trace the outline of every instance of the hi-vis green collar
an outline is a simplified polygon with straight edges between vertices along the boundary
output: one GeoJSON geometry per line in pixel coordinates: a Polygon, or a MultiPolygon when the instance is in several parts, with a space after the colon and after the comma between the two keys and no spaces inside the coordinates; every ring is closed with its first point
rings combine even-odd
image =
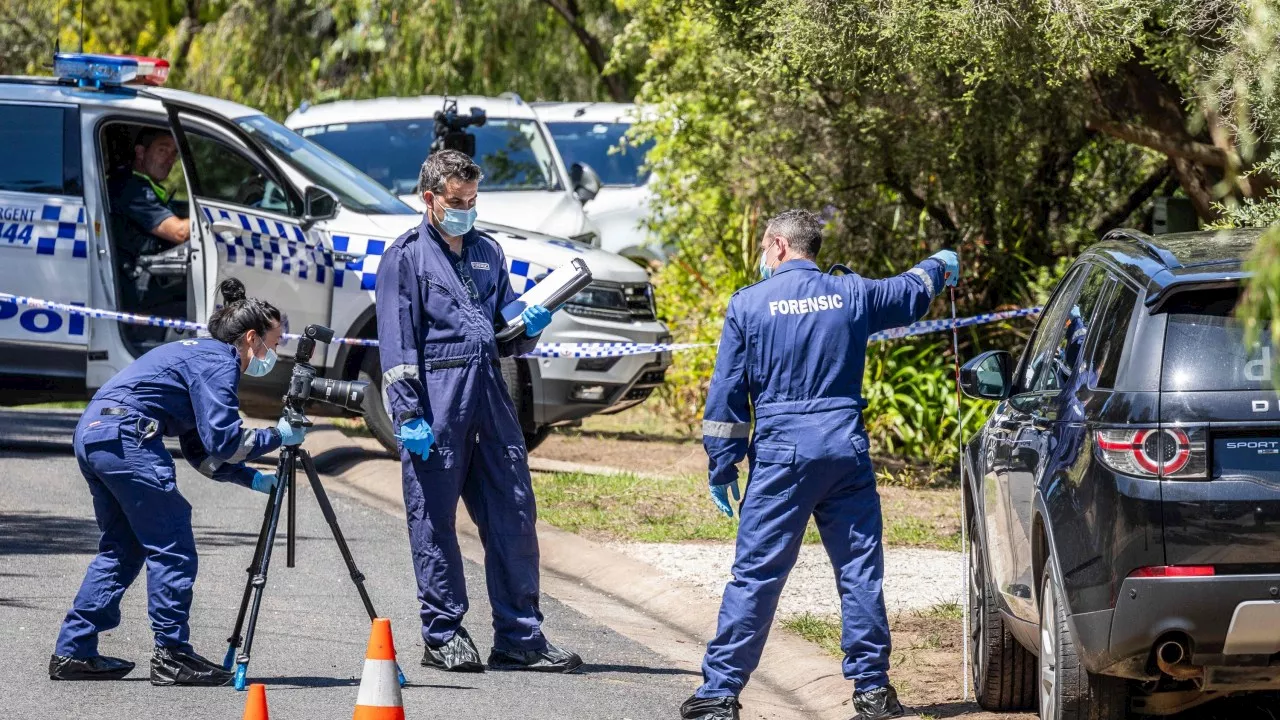
{"type": "Polygon", "coordinates": [[[161,203],[169,203],[169,192],[155,182],[150,176],[138,171],[134,170],[133,175],[147,182],[150,186],[157,196],[161,203]]]}

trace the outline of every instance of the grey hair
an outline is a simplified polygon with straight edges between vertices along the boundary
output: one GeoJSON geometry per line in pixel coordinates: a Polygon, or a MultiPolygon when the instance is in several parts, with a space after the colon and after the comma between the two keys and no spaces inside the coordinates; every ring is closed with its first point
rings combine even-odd
{"type": "Polygon", "coordinates": [[[778,214],[769,220],[765,232],[766,237],[779,236],[786,238],[792,251],[799,256],[811,259],[816,258],[822,244],[822,231],[825,224],[820,214],[800,209],[791,209],[778,214]]]}
{"type": "Polygon", "coordinates": [[[428,156],[421,167],[417,191],[419,195],[426,192],[440,193],[444,191],[448,180],[453,179],[466,183],[481,181],[484,177],[482,169],[466,154],[457,150],[443,150],[428,156]]]}

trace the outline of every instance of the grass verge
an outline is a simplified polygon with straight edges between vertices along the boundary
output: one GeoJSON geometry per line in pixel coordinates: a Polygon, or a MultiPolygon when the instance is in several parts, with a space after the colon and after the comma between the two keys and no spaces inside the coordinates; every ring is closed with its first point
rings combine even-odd
{"type": "MultiPolygon", "coordinates": [[[[642,478],[632,474],[604,475],[579,473],[538,473],[533,476],[540,518],[562,529],[600,539],[645,542],[730,541],[736,537],[737,518],[725,518],[714,506],[708,494],[705,476],[685,475],[662,478],[642,478]]],[[[917,547],[956,550],[960,547],[953,491],[918,490],[890,487],[881,489],[885,544],[891,547],[917,547]]],[[[821,540],[811,521],[804,542],[816,543],[821,540]]]]}

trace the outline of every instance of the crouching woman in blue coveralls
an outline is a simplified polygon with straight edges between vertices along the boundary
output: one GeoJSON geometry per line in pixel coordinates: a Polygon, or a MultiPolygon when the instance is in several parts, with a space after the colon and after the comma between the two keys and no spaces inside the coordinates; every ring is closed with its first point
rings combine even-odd
{"type": "Polygon", "coordinates": [[[151,684],[216,686],[230,683],[233,674],[195,653],[189,642],[188,620],[198,563],[189,504],[177,489],[173,459],[164,446],[164,437],[177,437],[187,461],[213,480],[235,483],[265,493],[274,487],[277,477],[245,467],[244,462],[302,441],[304,428],[294,429],[282,420],[277,428],[250,429],[242,426],[237,395],[240,375],[264,376],[274,364],[281,333],[281,312],[266,302],[245,297],[244,285],[232,278],[221,285],[225,303],[209,320],[210,337],[169,343],[148,352],[103,386],[94,396],[75,430],[74,447],[79,466],[88,484],[101,537],[98,552],[63,623],[49,669],[51,680],[121,679],[135,667],[132,662],[98,654],[98,634],[119,626],[121,596],[147,565],[148,609],[155,642],[151,663],[151,684]]]}
{"type": "Polygon", "coordinates": [[[841,599],[845,677],[853,681],[855,720],[901,717],[905,712],[888,680],[890,636],[883,595],[882,519],[862,413],[861,387],[868,336],[878,331],[909,324],[923,316],[934,297],[958,277],[958,256],[946,249],[901,275],[883,280],[822,273],[814,262],[821,244],[822,220],[811,212],[792,210],[771,219],[761,243],[761,273],[765,280],[737,292],[729,302],[702,425],[713,500],[726,514],[733,515],[728,495],[739,496],[737,463],[748,456],[750,476],[741,507],[733,575],[724,592],[716,637],[709,643],[703,664],[704,685],[682,706],[682,717],[689,720],[738,720],[738,697],[759,662],[784,584],[797,558],[809,518],[813,517],[835,573],[841,599]]]}

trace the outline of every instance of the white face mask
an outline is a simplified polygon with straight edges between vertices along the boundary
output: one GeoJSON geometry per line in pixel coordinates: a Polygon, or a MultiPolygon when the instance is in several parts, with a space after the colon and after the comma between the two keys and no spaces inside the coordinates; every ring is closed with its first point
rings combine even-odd
{"type": "Polygon", "coordinates": [[[267,375],[273,368],[277,360],[277,355],[274,349],[265,348],[265,342],[262,342],[263,346],[266,350],[264,358],[258,358],[255,354],[251,354],[249,363],[245,371],[245,375],[252,377],[261,377],[267,375]]]}

